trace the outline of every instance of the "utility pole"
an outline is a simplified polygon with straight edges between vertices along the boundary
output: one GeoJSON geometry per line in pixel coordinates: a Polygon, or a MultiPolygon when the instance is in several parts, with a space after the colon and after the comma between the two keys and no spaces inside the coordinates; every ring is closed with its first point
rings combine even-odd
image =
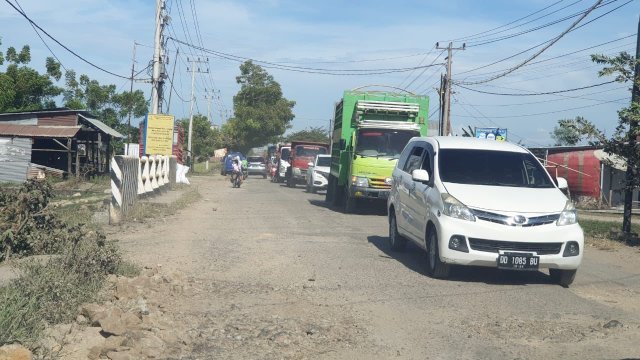
{"type": "Polygon", "coordinates": [[[156,25],[154,43],[153,72],[152,81],[152,92],[151,97],[152,99],[151,114],[158,114],[161,110],[162,96],[163,98],[162,90],[165,73],[164,65],[163,32],[166,19],[164,11],[165,9],[165,0],[156,0],[156,25]]]}
{"type": "Polygon", "coordinates": [[[130,137],[131,129],[131,121],[133,109],[133,89],[135,69],[136,55],[136,42],[134,41],[133,51],[132,64],[130,90],[130,96],[131,106],[129,110],[127,133],[126,155],[129,155],[129,149],[131,141],[130,142],[131,135],[130,137]]]}
{"type": "Polygon", "coordinates": [[[444,97],[443,102],[442,115],[443,119],[442,122],[443,126],[442,135],[449,135],[451,132],[450,113],[451,91],[451,84],[452,62],[452,50],[465,50],[467,44],[463,44],[460,48],[452,48],[452,42],[450,42],[446,48],[439,47],[439,43],[436,43],[436,49],[442,49],[448,51],[447,62],[447,71],[446,76],[444,80],[444,94],[442,94],[444,97]]]}
{"type": "Polygon", "coordinates": [[[209,73],[208,67],[206,70],[201,70],[198,66],[197,70],[195,64],[208,63],[208,58],[206,61],[199,58],[196,59],[187,59],[191,64],[191,68],[187,70],[192,72],[192,76],[191,93],[190,116],[188,130],[188,160],[187,162],[189,166],[192,166],[192,138],[193,116],[193,108],[195,100],[195,93],[194,95],[195,87],[195,73],[209,73]]]}
{"type": "MultiPolygon", "coordinates": [[[[634,164],[628,161],[626,172],[626,180],[624,206],[623,226],[622,230],[624,235],[629,235],[631,231],[632,204],[633,200],[633,190],[631,186],[634,175],[634,164]]],[[[636,62],[634,72],[634,81],[632,91],[632,104],[640,101],[640,89],[639,85],[640,79],[640,65],[637,60],[640,59],[640,35],[637,35],[636,53],[635,58],[636,62]]],[[[629,145],[634,149],[639,139],[635,135],[639,122],[632,120],[630,125],[629,134],[629,145]]],[[[639,19],[638,27],[638,31],[640,31],[640,21],[639,19]]]]}
{"type": "Polygon", "coordinates": [[[213,99],[213,95],[210,95],[208,91],[205,90],[205,97],[204,95],[205,100],[207,100],[208,107],[206,108],[208,109],[207,114],[207,118],[209,122],[213,125],[213,122],[211,118],[211,102],[213,99]]]}
{"type": "Polygon", "coordinates": [[[179,48],[176,49],[176,54],[170,82],[171,82],[171,88],[169,92],[169,97],[167,107],[167,113],[170,113],[170,109],[172,93],[173,93],[174,85],[173,87],[175,76],[175,71],[177,63],[177,61],[179,53],[179,48]]]}

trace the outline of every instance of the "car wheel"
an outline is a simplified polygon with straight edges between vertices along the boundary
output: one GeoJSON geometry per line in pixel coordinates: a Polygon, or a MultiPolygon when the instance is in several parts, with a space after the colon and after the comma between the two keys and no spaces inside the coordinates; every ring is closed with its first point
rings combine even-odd
{"type": "Polygon", "coordinates": [[[389,243],[391,251],[400,251],[405,248],[407,243],[407,239],[402,236],[398,233],[396,219],[394,214],[389,214],[389,243]]]}
{"type": "Polygon", "coordinates": [[[440,259],[439,254],[438,238],[437,231],[434,229],[429,232],[427,240],[427,253],[426,268],[427,274],[431,277],[441,279],[446,279],[449,275],[450,269],[450,265],[442,262],[440,259]]]}
{"type": "Polygon", "coordinates": [[[558,284],[566,288],[573,283],[577,270],[571,270],[553,269],[549,269],[550,276],[553,282],[558,284]]]}

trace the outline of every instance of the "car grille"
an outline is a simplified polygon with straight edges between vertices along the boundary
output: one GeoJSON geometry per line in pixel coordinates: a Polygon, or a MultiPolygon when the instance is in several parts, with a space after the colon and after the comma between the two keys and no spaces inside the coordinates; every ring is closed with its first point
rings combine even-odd
{"type": "Polygon", "coordinates": [[[385,182],[385,178],[369,178],[369,184],[371,188],[382,189],[390,189],[392,185],[390,185],[385,182]]]}
{"type": "Polygon", "coordinates": [[[558,254],[562,246],[562,242],[544,243],[518,242],[492,240],[473,238],[469,238],[469,244],[472,249],[478,251],[498,253],[499,250],[506,251],[535,252],[539,255],[545,255],[558,254]]]}
{"type": "Polygon", "coordinates": [[[471,209],[471,211],[478,219],[482,220],[510,226],[520,226],[525,227],[538,226],[543,225],[550,224],[558,220],[560,214],[553,214],[541,216],[533,217],[526,218],[526,222],[519,224],[514,221],[514,216],[510,216],[498,214],[490,212],[483,211],[475,209],[471,209]]]}

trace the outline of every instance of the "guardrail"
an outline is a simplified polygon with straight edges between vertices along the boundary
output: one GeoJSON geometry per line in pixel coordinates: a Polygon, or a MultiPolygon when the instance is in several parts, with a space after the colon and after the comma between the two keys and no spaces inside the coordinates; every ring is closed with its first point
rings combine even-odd
{"type": "Polygon", "coordinates": [[[137,200],[142,197],[168,190],[175,185],[178,165],[176,156],[144,156],[140,158],[133,156],[116,155],[112,158],[110,163],[111,171],[111,189],[112,195],[109,213],[109,224],[119,224],[130,214],[134,207],[137,200]]]}

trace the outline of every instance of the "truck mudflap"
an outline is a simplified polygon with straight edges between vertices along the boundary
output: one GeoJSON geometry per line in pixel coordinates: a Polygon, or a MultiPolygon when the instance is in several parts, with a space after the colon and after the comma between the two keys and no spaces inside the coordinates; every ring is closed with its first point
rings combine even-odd
{"type": "Polygon", "coordinates": [[[350,189],[350,194],[353,198],[358,199],[376,199],[385,200],[389,197],[390,189],[378,189],[366,187],[360,187],[352,186],[350,189]]]}

